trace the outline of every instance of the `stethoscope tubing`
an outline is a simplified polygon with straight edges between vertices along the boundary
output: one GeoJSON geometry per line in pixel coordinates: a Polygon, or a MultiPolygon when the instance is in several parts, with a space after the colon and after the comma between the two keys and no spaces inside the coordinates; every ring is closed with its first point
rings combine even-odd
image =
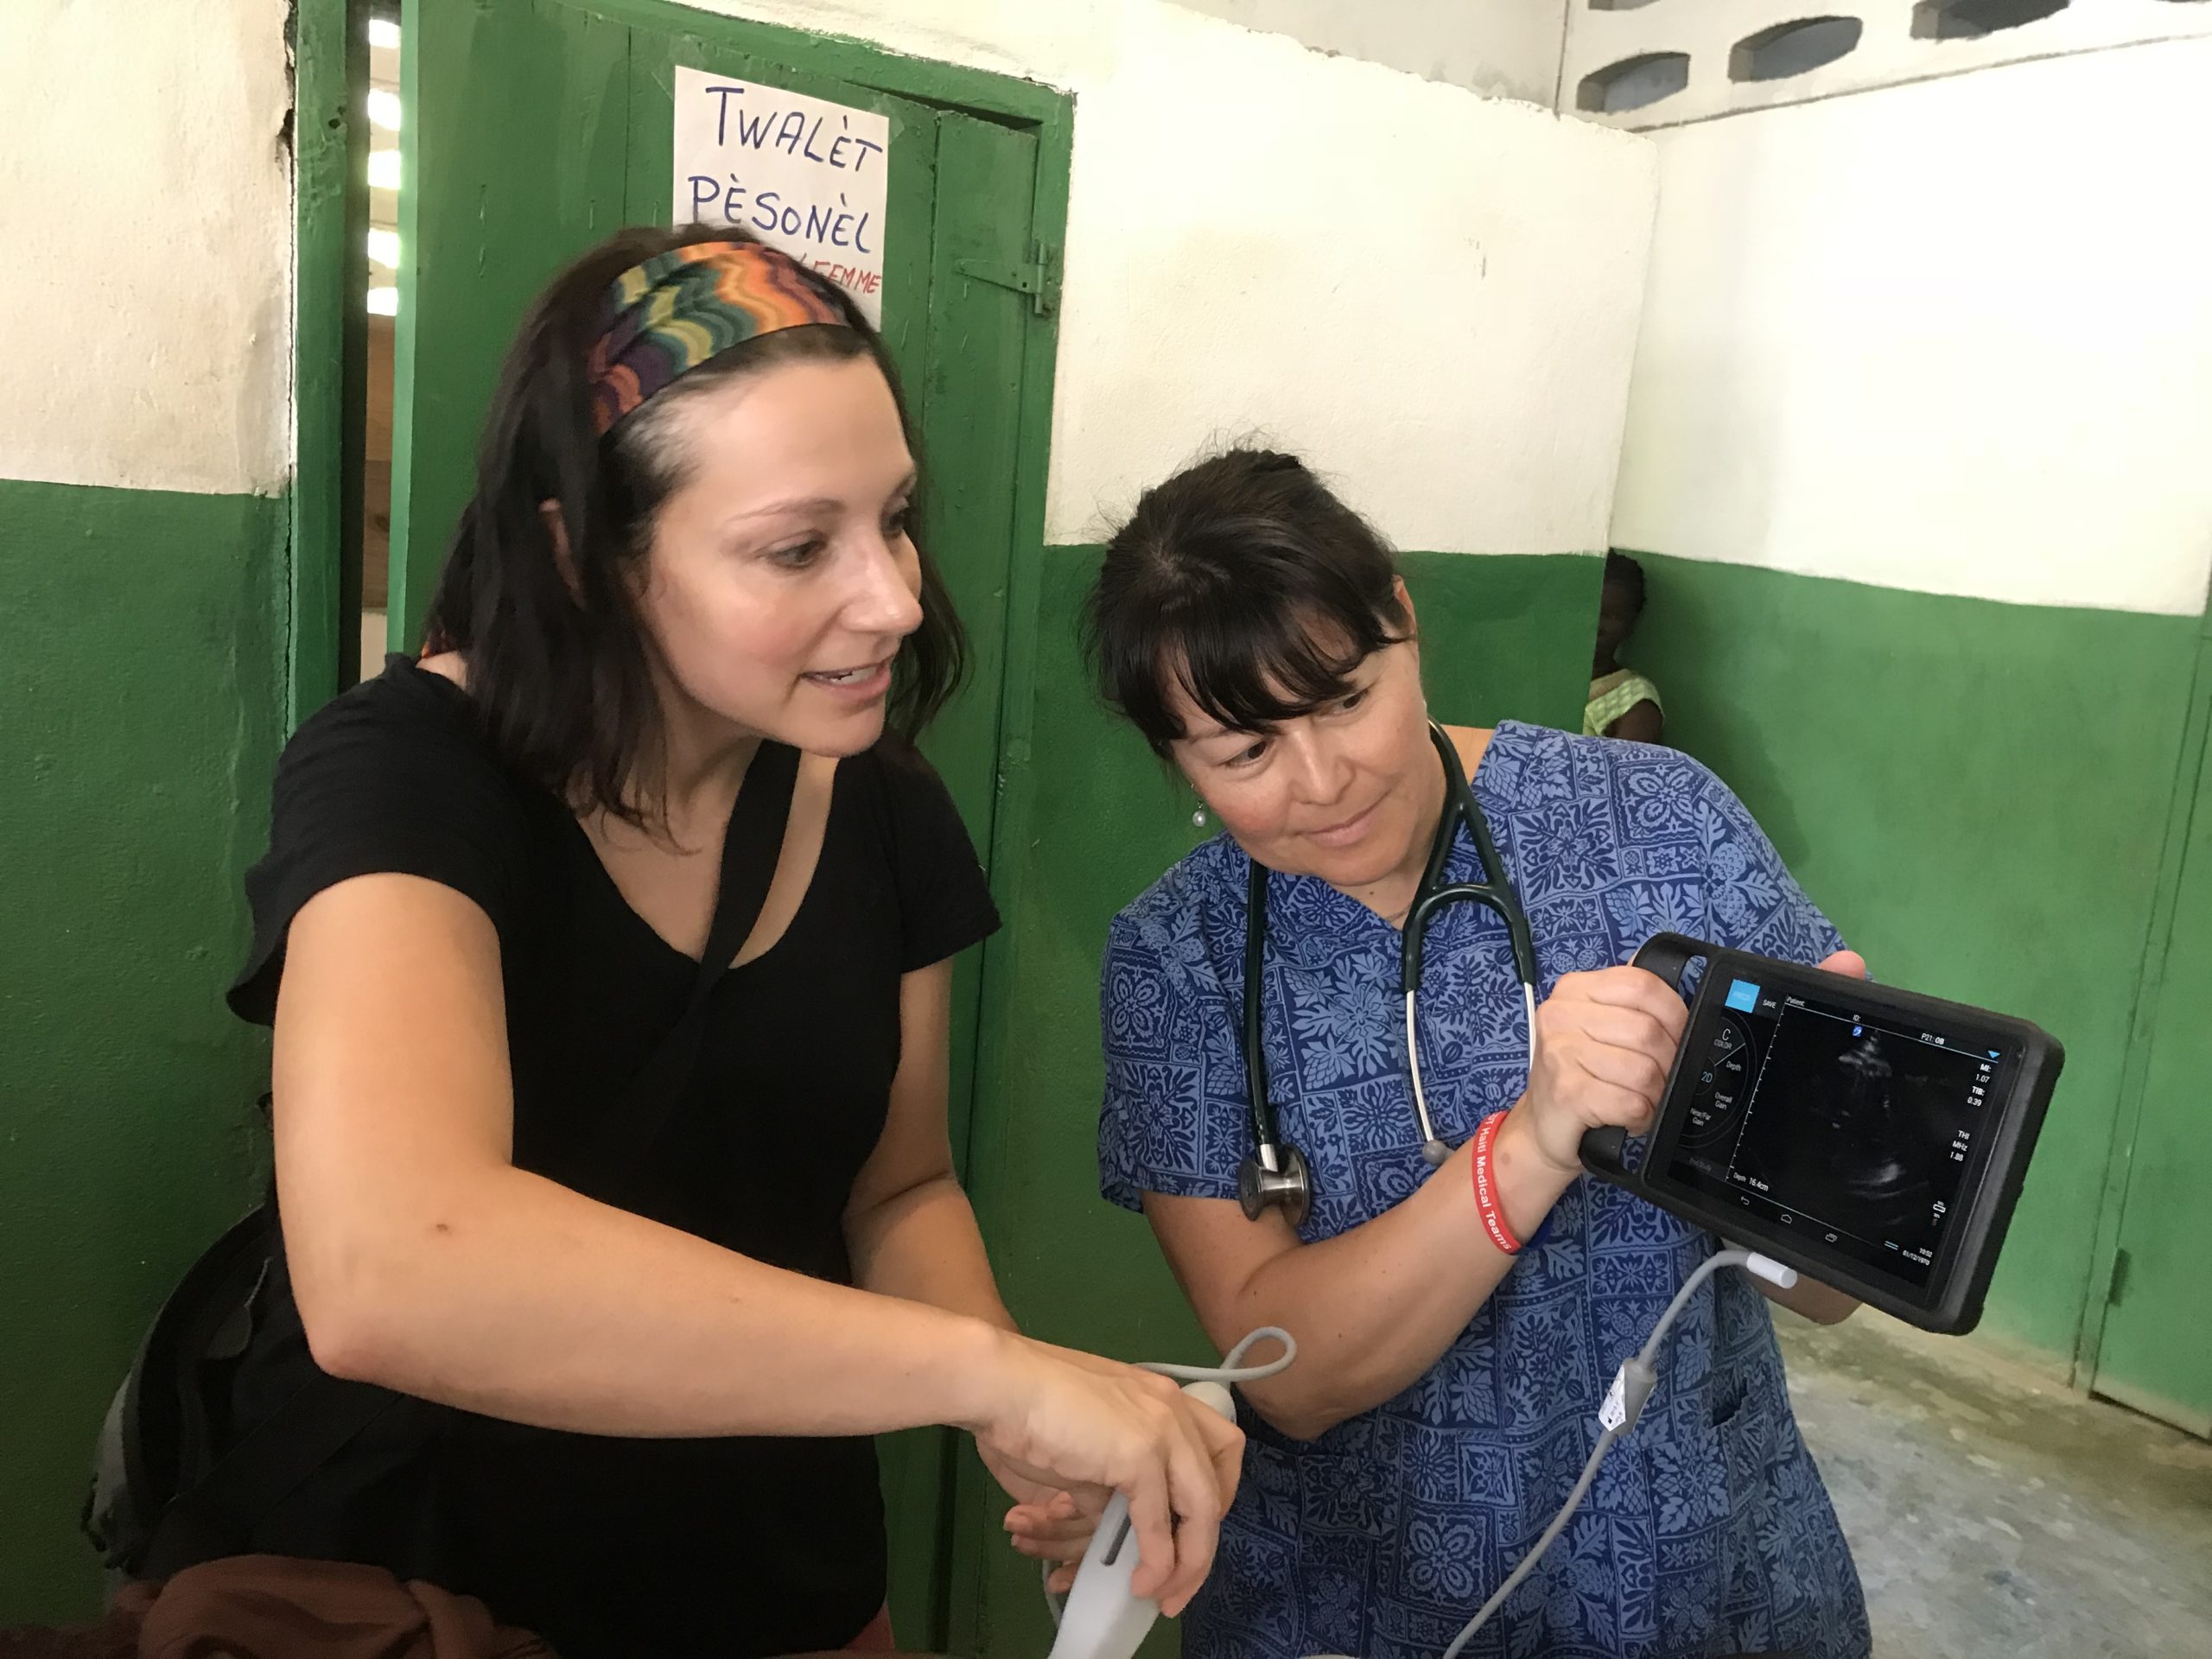
{"type": "MultiPolygon", "coordinates": [[[[1415,1008],[1427,924],[1434,912],[1455,902],[1474,902],[1495,912],[1506,925],[1527,1017],[1529,1073],[1532,1081],[1536,1064],[1536,968],[1531,930],[1452,741],[1433,721],[1428,729],[1446,781],[1446,798],[1421,883],[1402,926],[1401,976],[1410,1081],[1424,1158],[1433,1167],[1446,1161],[1452,1149],[1438,1136],[1426,1096],[1415,1008]],[[1483,880],[1478,883],[1444,883],[1443,876],[1462,823],[1471,831],[1483,880]]],[[[1243,1037],[1257,1167],[1272,1176],[1288,1167],[1295,1151],[1283,1142],[1270,1096],[1263,1044],[1262,988],[1267,932],[1268,869],[1255,859],[1248,880],[1243,1037]]]]}

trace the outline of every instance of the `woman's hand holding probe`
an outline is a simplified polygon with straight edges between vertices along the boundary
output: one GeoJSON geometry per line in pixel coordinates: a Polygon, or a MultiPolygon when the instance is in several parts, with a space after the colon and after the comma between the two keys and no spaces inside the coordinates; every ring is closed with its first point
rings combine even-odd
{"type": "MultiPolygon", "coordinates": [[[[1069,1494],[1077,1511],[1095,1514],[1112,1491],[1126,1493],[1141,1560],[1131,1587],[1140,1596],[1157,1599],[1170,1616],[1181,1612],[1211,1567],[1221,1520],[1236,1488],[1243,1444],[1243,1433],[1168,1379],[1116,1362],[995,1331],[995,1362],[980,1370],[983,1397],[968,1427],[1001,1482],[1010,1476],[1038,1491],[1069,1494]]],[[[1016,1534],[1017,1548],[1044,1559],[1060,1559],[1065,1536],[1039,1544],[1036,1535],[1056,1531],[1055,1523],[1030,1517],[1016,1534]]]]}

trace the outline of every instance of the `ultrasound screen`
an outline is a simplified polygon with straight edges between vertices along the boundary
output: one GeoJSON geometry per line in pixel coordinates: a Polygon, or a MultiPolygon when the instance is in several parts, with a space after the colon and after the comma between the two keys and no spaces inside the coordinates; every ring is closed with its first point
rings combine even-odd
{"type": "Polygon", "coordinates": [[[1936,1262],[1970,1157],[1993,1119],[2003,1056],[1979,1033],[1929,1031],[1895,1017],[1737,978],[1706,1043],[1688,1117],[1672,1147],[1668,1171],[1681,1184],[1726,1196],[1735,1205],[1802,1235],[1806,1247],[1861,1262],[1913,1287],[1924,1287],[1936,1262]]]}

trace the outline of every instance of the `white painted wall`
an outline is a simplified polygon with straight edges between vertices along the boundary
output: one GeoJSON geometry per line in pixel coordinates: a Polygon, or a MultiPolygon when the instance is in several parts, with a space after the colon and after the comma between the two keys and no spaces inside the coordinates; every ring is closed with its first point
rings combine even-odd
{"type": "Polygon", "coordinates": [[[288,477],[291,213],[289,160],[278,139],[290,99],[283,35],[286,0],[197,0],[197,3],[147,5],[141,0],[8,0],[0,43],[0,478],[212,493],[276,491],[288,477]]]}
{"type": "Polygon", "coordinates": [[[1660,133],[1661,204],[1611,539],[1618,545],[1944,594],[2177,613],[2202,607],[2212,556],[2212,221],[2202,203],[2212,142],[2212,39],[2032,62],[1660,133]]]}
{"type": "Polygon", "coordinates": [[[1255,427],[1319,465],[1402,547],[1496,552],[1587,550],[1605,545],[1651,214],[1650,156],[1639,142],[1587,144],[1598,133],[1525,105],[1499,102],[1159,6],[1134,22],[1121,73],[1080,93],[1049,529],[1054,541],[1081,541],[1209,438],[1255,427]]]}
{"type": "Polygon", "coordinates": [[[1063,89],[1116,71],[1122,21],[1128,6],[1152,0],[680,0],[696,10],[863,39],[903,53],[1031,78],[1063,89]]]}
{"type": "Polygon", "coordinates": [[[1179,0],[1186,7],[1253,29],[1287,35],[1315,49],[1356,57],[1491,96],[1553,105],[1560,69],[1570,0],[1179,0]]]}
{"type": "Polygon", "coordinates": [[[1584,77],[1612,64],[1652,52],[1682,52],[1689,57],[1688,84],[1679,92],[1637,111],[1587,118],[1638,130],[2045,57],[2212,33],[2212,6],[2190,0],[2076,0],[2046,18],[1974,39],[1916,39],[1913,22],[1918,0],[1669,0],[1626,10],[1599,10],[1579,1],[1571,9],[1560,107],[1573,112],[1584,77]],[[1780,80],[1742,82],[1731,79],[1733,46],[1777,25],[1827,15],[1859,18],[1865,25],[1857,48],[1830,64],[1780,80]]]}
{"type": "Polygon", "coordinates": [[[1587,551],[1605,545],[1652,213],[1652,154],[1647,142],[1247,29],[1151,0],[708,0],[705,10],[868,37],[898,50],[1034,77],[1077,93],[1077,121],[1047,532],[1056,543],[1090,541],[1139,493],[1209,442],[1255,431],[1303,453],[1403,548],[1491,552],[1587,551]]]}

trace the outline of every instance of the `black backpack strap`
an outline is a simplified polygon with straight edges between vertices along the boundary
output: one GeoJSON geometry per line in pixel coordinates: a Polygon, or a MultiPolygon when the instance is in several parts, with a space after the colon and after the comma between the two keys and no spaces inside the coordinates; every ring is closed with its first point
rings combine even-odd
{"type": "Polygon", "coordinates": [[[203,1368],[242,1356],[250,1338],[253,1302],[269,1270],[277,1226],[273,1207],[264,1205],[233,1227],[194,1265],[166,1305],[125,1389],[123,1438],[127,1491],[134,1494],[175,1493],[149,1519],[141,1560],[118,1562],[138,1576],[161,1580],[195,1562],[239,1553],[249,1547],[252,1527],[376,1419],[394,1409],[428,1409],[423,1402],[376,1386],[344,1381],[316,1370],[274,1412],[215,1456],[217,1414],[209,1410],[203,1368]]]}
{"type": "Polygon", "coordinates": [[[200,1381],[205,1367],[236,1358],[242,1351],[253,1299],[269,1268],[273,1224],[265,1209],[257,1206],[200,1254],[175,1286],[152,1323],[103,1425],[80,1527],[112,1568],[137,1572],[167,1498],[210,1465],[219,1434],[219,1414],[200,1381]]]}
{"type": "MultiPolygon", "coordinates": [[[[617,1108],[577,1156],[574,1171],[602,1195],[633,1181],[672,1115],[696,1060],[709,1001],[762,911],[780,855],[795,789],[799,754],[789,746],[763,741],[747,768],[726,831],[715,913],[696,980],[676,1024],[648,1058],[617,1108]]],[[[229,1446],[204,1477],[176,1493],[153,1525],[143,1573],[158,1579],[195,1562],[247,1549],[253,1526],[379,1418],[397,1409],[431,1414],[439,1408],[418,1399],[373,1385],[342,1380],[316,1370],[279,1408],[229,1446]]],[[[196,1372],[197,1357],[185,1355],[185,1365],[196,1372]]],[[[223,1242],[234,1246],[244,1224],[223,1242]]]]}
{"type": "Polygon", "coordinates": [[[428,1403],[381,1387],[338,1378],[317,1370],[280,1407],[232,1444],[203,1478],[180,1493],[163,1509],[151,1533],[141,1572],[159,1580],[188,1566],[246,1550],[255,1524],[378,1419],[393,1411],[429,1412],[428,1403]]]}

